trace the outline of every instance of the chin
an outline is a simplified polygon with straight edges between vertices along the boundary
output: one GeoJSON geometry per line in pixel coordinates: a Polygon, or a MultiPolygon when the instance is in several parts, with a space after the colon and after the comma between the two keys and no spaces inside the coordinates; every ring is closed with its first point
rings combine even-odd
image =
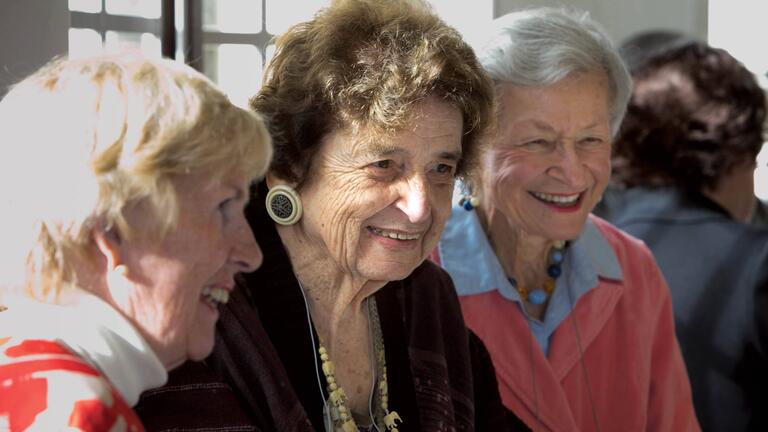
{"type": "Polygon", "coordinates": [[[214,337],[212,331],[210,337],[200,338],[191,341],[189,347],[187,351],[188,356],[188,360],[197,361],[201,361],[208,357],[212,353],[214,346],[214,337]]]}
{"type": "Polygon", "coordinates": [[[414,263],[386,263],[384,264],[380,262],[376,265],[366,266],[368,268],[362,268],[360,273],[370,280],[376,280],[389,282],[402,280],[408,277],[424,260],[414,263]]]}

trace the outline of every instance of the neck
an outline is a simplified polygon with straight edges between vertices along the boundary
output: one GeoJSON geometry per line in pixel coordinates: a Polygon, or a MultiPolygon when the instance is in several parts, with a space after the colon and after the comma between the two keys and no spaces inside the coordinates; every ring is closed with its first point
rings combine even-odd
{"type": "Polygon", "coordinates": [[[507,275],[515,277],[518,282],[531,286],[539,286],[546,276],[546,270],[548,259],[548,254],[554,241],[543,237],[530,234],[516,226],[508,217],[493,209],[483,208],[478,210],[479,217],[484,230],[495,253],[507,275]]]}
{"type": "Polygon", "coordinates": [[[713,200],[722,207],[730,214],[732,218],[745,223],[750,221],[754,212],[756,203],[754,193],[754,164],[748,164],[747,166],[741,165],[734,167],[731,172],[722,177],[715,188],[703,191],[704,195],[713,200]]]}
{"type": "Polygon", "coordinates": [[[287,251],[294,271],[305,295],[317,332],[330,350],[339,336],[348,333],[347,325],[367,321],[366,299],[387,283],[382,281],[373,281],[362,278],[345,271],[332,258],[324,246],[312,244],[298,233],[298,225],[284,227],[279,225],[278,232],[287,251]]]}

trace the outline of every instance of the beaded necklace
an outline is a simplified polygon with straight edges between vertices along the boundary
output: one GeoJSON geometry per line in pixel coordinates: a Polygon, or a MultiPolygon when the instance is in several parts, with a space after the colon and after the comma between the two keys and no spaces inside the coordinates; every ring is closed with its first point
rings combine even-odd
{"type": "Polygon", "coordinates": [[[562,264],[564,257],[564,251],[566,243],[563,241],[556,241],[550,251],[549,258],[550,263],[547,269],[548,278],[546,279],[542,288],[536,288],[529,291],[525,287],[518,283],[514,277],[509,277],[508,279],[512,286],[519,294],[522,300],[530,303],[534,305],[540,305],[544,303],[554,291],[556,280],[562,273],[562,264]]]}
{"type": "MultiPolygon", "coordinates": [[[[336,432],[358,432],[359,429],[347,405],[348,399],[343,389],[336,383],[335,374],[335,367],[329,356],[326,349],[320,341],[318,351],[322,364],[322,368],[327,384],[327,389],[331,403],[329,407],[336,432]]],[[[379,318],[375,303],[375,299],[371,297],[367,302],[371,324],[373,330],[375,355],[378,368],[378,382],[379,400],[382,415],[381,419],[389,432],[398,432],[397,421],[403,422],[396,411],[388,411],[388,393],[384,347],[379,318]]]]}

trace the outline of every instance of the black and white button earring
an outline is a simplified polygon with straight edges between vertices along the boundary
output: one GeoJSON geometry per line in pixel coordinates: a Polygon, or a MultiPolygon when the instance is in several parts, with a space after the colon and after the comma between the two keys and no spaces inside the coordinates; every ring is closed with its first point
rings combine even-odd
{"type": "Polygon", "coordinates": [[[266,197],[266,208],[269,215],[276,223],[283,225],[292,225],[298,222],[302,216],[303,210],[300,197],[296,191],[292,187],[285,185],[276,185],[270,189],[266,197]]]}

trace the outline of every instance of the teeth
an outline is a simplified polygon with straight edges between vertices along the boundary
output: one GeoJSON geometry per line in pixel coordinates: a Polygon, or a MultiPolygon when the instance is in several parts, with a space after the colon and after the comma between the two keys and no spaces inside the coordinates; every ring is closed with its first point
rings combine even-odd
{"type": "Polygon", "coordinates": [[[387,231],[372,227],[369,227],[370,230],[377,235],[394,239],[399,240],[414,240],[420,238],[420,234],[416,233],[417,234],[396,233],[396,232],[387,231]]]}
{"type": "Polygon", "coordinates": [[[202,295],[206,301],[208,301],[211,305],[216,306],[219,304],[226,304],[229,299],[229,291],[223,288],[209,287],[207,286],[202,289],[202,295]]]}
{"type": "Polygon", "coordinates": [[[554,195],[543,193],[535,192],[531,192],[534,196],[542,200],[555,203],[562,204],[572,204],[576,202],[579,198],[581,194],[567,195],[554,195]]]}

